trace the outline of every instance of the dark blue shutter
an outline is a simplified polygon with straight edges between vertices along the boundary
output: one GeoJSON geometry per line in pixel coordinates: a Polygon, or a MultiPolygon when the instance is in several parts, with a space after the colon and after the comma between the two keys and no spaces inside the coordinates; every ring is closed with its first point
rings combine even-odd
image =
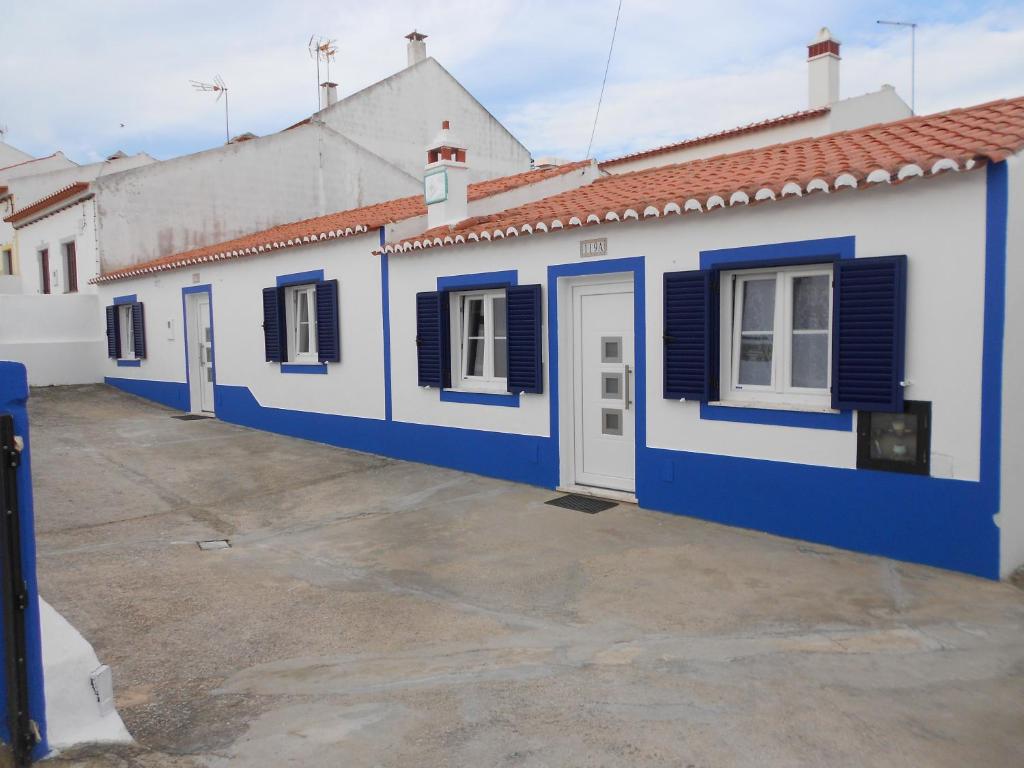
{"type": "Polygon", "coordinates": [[[841,260],[836,262],[834,276],[832,405],[835,409],[899,412],[903,410],[904,351],[906,315],[906,255],[841,260]]]}
{"type": "Polygon", "coordinates": [[[265,353],[267,361],[276,362],[283,362],[286,358],[286,335],[284,327],[284,321],[285,315],[283,303],[283,289],[274,287],[263,289],[263,313],[264,319],[263,326],[265,338],[265,353]]]}
{"type": "Polygon", "coordinates": [[[131,305],[132,328],[135,358],[146,358],[146,347],[144,317],[144,308],[142,302],[136,302],[131,305]]]}
{"type": "Polygon", "coordinates": [[[506,293],[508,359],[507,364],[507,388],[508,392],[543,393],[542,348],[542,323],[541,284],[508,287],[506,293]]]}
{"type": "Polygon", "coordinates": [[[320,362],[340,362],[339,302],[338,297],[338,280],[327,280],[316,285],[316,299],[317,347],[320,362]]]}
{"type": "Polygon", "coordinates": [[[705,402],[717,398],[717,328],[717,298],[714,290],[716,276],[710,270],[665,273],[663,301],[664,320],[663,339],[664,398],[694,400],[705,402]]]}
{"type": "Polygon", "coordinates": [[[416,332],[418,382],[419,386],[450,387],[449,336],[448,307],[447,292],[417,292],[416,299],[416,332]]]}
{"type": "Polygon", "coordinates": [[[106,329],[108,357],[116,359],[120,357],[120,336],[118,307],[115,305],[106,306],[106,329]]]}

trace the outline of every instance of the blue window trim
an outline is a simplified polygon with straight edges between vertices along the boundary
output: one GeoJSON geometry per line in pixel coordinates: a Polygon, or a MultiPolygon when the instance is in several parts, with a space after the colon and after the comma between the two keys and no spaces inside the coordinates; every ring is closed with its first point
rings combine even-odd
{"type": "Polygon", "coordinates": [[[118,367],[140,367],[142,361],[138,358],[128,358],[126,359],[117,359],[116,363],[118,367]]]}
{"type": "Polygon", "coordinates": [[[119,305],[132,304],[137,303],[137,294],[127,295],[114,297],[113,302],[114,305],[119,305]]]}
{"type": "Polygon", "coordinates": [[[276,277],[276,286],[279,287],[324,282],[324,269],[303,272],[280,275],[276,277]]]}
{"type": "Polygon", "coordinates": [[[379,229],[380,260],[381,278],[382,318],[384,373],[385,421],[392,422],[391,357],[390,320],[389,271],[389,260],[388,255],[384,250],[386,239],[386,228],[382,225],[379,229]]]}
{"type": "Polygon", "coordinates": [[[633,277],[634,296],[635,428],[635,448],[638,459],[646,447],[646,319],[645,298],[646,282],[644,257],[638,256],[548,266],[547,298],[549,359],[548,363],[550,428],[552,451],[554,455],[553,483],[558,484],[561,464],[559,427],[560,423],[560,402],[558,304],[558,279],[589,275],[631,273],[633,277]]]}
{"type": "MultiPolygon", "coordinates": [[[[113,304],[117,306],[132,305],[138,303],[136,294],[127,295],[114,297],[113,304]]],[[[116,360],[117,367],[140,367],[142,362],[141,358],[120,358],[116,360]]]]}
{"type": "MultiPolygon", "coordinates": [[[[749,268],[776,267],[826,263],[855,257],[855,236],[841,237],[779,243],[700,251],[700,268],[718,271],[749,268]]],[[[700,419],[708,420],[842,431],[853,431],[853,411],[841,411],[837,413],[825,413],[737,406],[717,406],[707,403],[700,403],[700,419]]]]}
{"type": "Polygon", "coordinates": [[[214,314],[214,307],[212,293],[212,284],[190,285],[182,288],[183,347],[186,375],[186,395],[188,402],[188,410],[192,412],[191,391],[191,375],[188,350],[188,320],[187,299],[188,295],[200,293],[207,293],[209,298],[210,310],[211,342],[211,369],[213,377],[214,393],[214,407],[216,413],[217,395],[216,342],[215,337],[214,314]]]}
{"type": "Polygon", "coordinates": [[[280,363],[280,372],[283,374],[325,374],[329,371],[327,363],[280,363]]]}
{"type": "MultiPolygon", "coordinates": [[[[438,292],[502,288],[518,285],[518,270],[506,270],[471,274],[439,276],[436,282],[438,292]]],[[[447,402],[508,407],[520,407],[520,393],[498,393],[468,392],[441,388],[440,393],[440,401],[447,402]]]]}

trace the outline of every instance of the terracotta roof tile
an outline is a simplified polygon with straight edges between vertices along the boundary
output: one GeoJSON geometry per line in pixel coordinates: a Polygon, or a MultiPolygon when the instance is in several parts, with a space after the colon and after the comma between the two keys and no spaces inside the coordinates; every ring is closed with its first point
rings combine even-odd
{"type": "Polygon", "coordinates": [[[75,197],[88,190],[89,182],[79,181],[62,188],[51,194],[15,211],[3,220],[9,223],[15,224],[39,212],[47,209],[59,203],[75,197]]]}
{"type": "Polygon", "coordinates": [[[709,143],[736,136],[755,132],[819,117],[830,113],[830,106],[801,111],[752,123],[746,125],[680,141],[645,150],[630,153],[600,162],[599,167],[603,168],[648,157],[709,143]]]}
{"type": "Polygon", "coordinates": [[[948,170],[970,169],[987,161],[997,162],[1024,148],[1024,96],[817,137],[601,178],[591,184],[489,216],[463,221],[454,226],[437,227],[418,236],[384,246],[390,252],[492,239],[610,221],[655,217],[753,203],[815,192],[899,182],[917,176],[932,176],[948,170]]]}
{"type": "MultiPolygon", "coordinates": [[[[187,267],[199,263],[257,254],[272,250],[297,246],[313,242],[358,234],[389,223],[426,215],[426,207],[421,194],[281,225],[227,241],[163,257],[102,274],[90,282],[106,282],[156,272],[187,267]]],[[[566,174],[589,165],[589,160],[534,170],[468,185],[468,200],[473,201],[566,174]]]]}

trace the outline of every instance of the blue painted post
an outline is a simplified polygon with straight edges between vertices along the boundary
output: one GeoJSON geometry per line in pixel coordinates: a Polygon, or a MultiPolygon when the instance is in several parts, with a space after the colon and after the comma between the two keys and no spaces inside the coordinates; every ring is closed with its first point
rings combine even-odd
{"type": "MultiPolygon", "coordinates": [[[[23,441],[21,461],[17,471],[22,568],[28,596],[25,614],[26,634],[26,660],[29,688],[29,716],[38,726],[40,739],[32,753],[33,759],[39,759],[47,754],[44,689],[38,593],[36,574],[36,557],[27,402],[28,392],[26,369],[21,363],[0,361],[0,413],[9,413],[13,416],[15,432],[23,441]]],[[[0,742],[9,743],[10,735],[5,711],[0,717],[0,742]]],[[[5,664],[0,664],[0,692],[3,696],[2,701],[6,702],[7,684],[5,664]]],[[[0,631],[0,659],[5,652],[3,635],[0,631]]]]}

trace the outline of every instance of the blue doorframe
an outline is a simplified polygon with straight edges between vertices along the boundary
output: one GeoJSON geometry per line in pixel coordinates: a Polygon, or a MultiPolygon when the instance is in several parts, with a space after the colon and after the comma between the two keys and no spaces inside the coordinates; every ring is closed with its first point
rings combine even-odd
{"type": "Polygon", "coordinates": [[[627,273],[632,275],[634,291],[635,424],[635,456],[638,463],[646,443],[646,362],[645,257],[629,257],[625,258],[548,266],[547,305],[549,338],[549,354],[550,430],[553,454],[555,459],[554,476],[556,485],[561,484],[560,401],[558,279],[571,277],[620,274],[627,273]]]}
{"type": "Polygon", "coordinates": [[[216,350],[213,309],[212,288],[211,284],[202,284],[182,288],[183,326],[183,348],[185,359],[186,381],[186,392],[189,412],[194,412],[192,405],[191,374],[188,347],[188,328],[189,324],[188,303],[188,296],[193,294],[208,293],[210,312],[211,340],[211,364],[213,376],[214,407],[215,413],[217,403],[216,350]]]}

